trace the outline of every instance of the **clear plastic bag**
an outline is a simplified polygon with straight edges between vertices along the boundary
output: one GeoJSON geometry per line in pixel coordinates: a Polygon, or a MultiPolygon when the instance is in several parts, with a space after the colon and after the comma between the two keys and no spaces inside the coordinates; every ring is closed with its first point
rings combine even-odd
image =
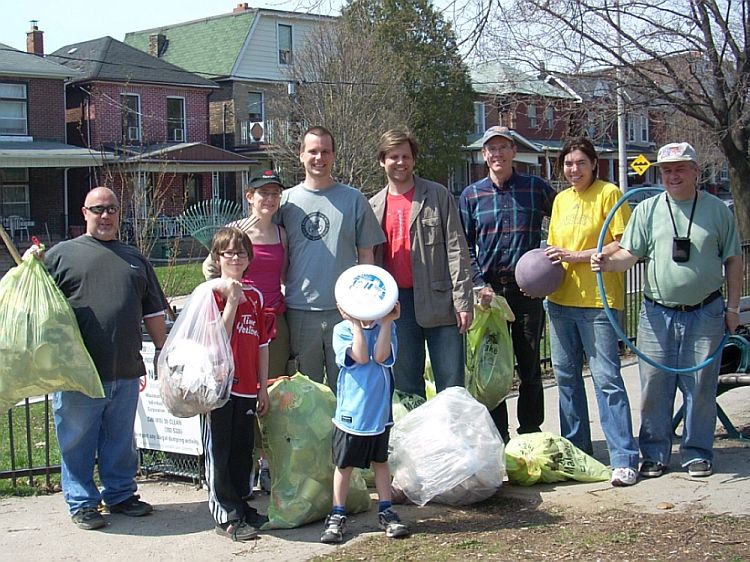
{"type": "MultiPolygon", "coordinates": [[[[333,425],[332,420],[335,411],[336,399],[328,386],[316,383],[298,372],[292,377],[281,377],[269,389],[270,408],[267,414],[258,418],[270,466],[272,481],[268,513],[269,521],[263,529],[292,528],[323,519],[331,511],[334,467],[331,454],[333,425]]],[[[354,469],[346,502],[346,509],[350,514],[368,510],[370,506],[370,498],[360,469],[354,469]]]]}
{"type": "Polygon", "coordinates": [[[489,307],[475,306],[474,320],[467,334],[467,366],[465,386],[473,396],[490,410],[495,409],[506,397],[512,386],[514,371],[514,360],[512,340],[507,322],[514,320],[514,316],[506,300],[501,296],[495,296],[489,307]]]}
{"type": "Polygon", "coordinates": [[[214,279],[198,285],[191,295],[171,330],[160,355],[157,368],[162,402],[172,415],[183,418],[207,413],[226,404],[229,398],[234,372],[234,364],[230,341],[213,293],[225,280],[214,279]]]}
{"type": "Polygon", "coordinates": [[[5,412],[21,399],[64,390],[81,392],[93,398],[102,398],[104,393],[96,367],[84,345],[74,313],[67,300],[41,262],[31,255],[18,266],[11,269],[0,281],[0,411],[5,412]]]}
{"type": "Polygon", "coordinates": [[[568,440],[561,436],[546,432],[540,432],[520,435],[511,439],[505,450],[508,477],[510,482],[528,487],[538,482],[551,483],[569,480],[584,482],[592,482],[605,481],[611,479],[611,470],[600,462],[576,447],[568,440]]]}
{"type": "Polygon", "coordinates": [[[485,406],[477,402],[463,387],[450,387],[412,411],[395,424],[391,432],[390,442],[392,449],[389,461],[394,477],[394,487],[402,490],[411,501],[420,506],[432,501],[454,505],[465,505],[483,500],[493,495],[501,487],[505,472],[503,442],[485,406]]]}

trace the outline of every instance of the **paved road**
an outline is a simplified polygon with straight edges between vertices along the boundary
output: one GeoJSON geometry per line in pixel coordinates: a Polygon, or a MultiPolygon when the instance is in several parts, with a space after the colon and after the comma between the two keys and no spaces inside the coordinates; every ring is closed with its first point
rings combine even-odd
{"type": "MultiPolygon", "coordinates": [[[[156,506],[155,514],[141,519],[130,519],[120,515],[107,516],[110,524],[103,531],[80,531],[71,524],[61,495],[0,500],[0,560],[86,560],[101,557],[111,560],[144,560],[179,561],[228,560],[240,556],[249,561],[275,561],[302,560],[331,551],[334,547],[318,543],[321,527],[319,523],[299,529],[269,532],[251,543],[233,543],[214,534],[212,522],[206,504],[205,490],[198,490],[186,484],[148,480],[141,483],[141,495],[156,506]]],[[[613,488],[608,483],[543,485],[526,488],[505,486],[497,493],[523,497],[589,510],[607,509],[615,507],[655,512],[662,501],[673,504],[675,510],[700,510],[705,512],[750,515],[750,442],[717,439],[715,475],[705,479],[691,479],[679,467],[678,458],[673,458],[670,472],[659,479],[642,481],[630,488],[613,488]]],[[[731,418],[740,425],[750,424],[750,389],[737,389],[726,394],[719,399],[731,418]]],[[[636,365],[630,365],[622,370],[630,393],[635,428],[638,426],[638,375],[636,365]]],[[[350,537],[377,531],[373,510],[350,518],[350,537]]],[[[558,427],[556,388],[551,384],[546,390],[547,419],[542,429],[555,432],[558,427]]],[[[592,403],[591,412],[596,455],[602,462],[607,460],[596,408],[592,403]]],[[[400,511],[405,519],[415,523],[440,509],[429,506],[423,508],[401,506],[400,511]]],[[[264,512],[268,499],[264,496],[255,503],[264,512]]],[[[515,411],[515,399],[511,399],[511,412],[515,411]]],[[[593,390],[589,387],[589,397],[593,400],[593,390]]]]}

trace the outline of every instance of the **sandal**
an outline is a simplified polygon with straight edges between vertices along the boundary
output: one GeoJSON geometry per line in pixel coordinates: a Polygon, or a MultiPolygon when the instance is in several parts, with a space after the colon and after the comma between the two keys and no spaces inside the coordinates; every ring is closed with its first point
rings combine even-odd
{"type": "Polygon", "coordinates": [[[251,540],[258,538],[258,531],[245,522],[240,520],[238,521],[233,521],[223,524],[217,524],[214,531],[221,536],[224,536],[238,542],[251,540]]]}

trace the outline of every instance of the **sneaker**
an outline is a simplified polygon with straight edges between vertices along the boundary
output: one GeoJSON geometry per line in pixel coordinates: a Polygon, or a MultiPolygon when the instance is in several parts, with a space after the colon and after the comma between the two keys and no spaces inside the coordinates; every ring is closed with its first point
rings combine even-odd
{"type": "Polygon", "coordinates": [[[72,515],[72,520],[75,525],[84,530],[95,530],[106,526],[106,521],[97,508],[89,507],[85,507],[80,509],[72,515]]]}
{"type": "Polygon", "coordinates": [[[647,460],[642,463],[640,470],[640,475],[645,478],[654,478],[662,476],[666,469],[666,467],[661,463],[647,460]]]}
{"type": "Polygon", "coordinates": [[[113,505],[108,506],[109,513],[120,513],[130,517],[139,517],[147,515],[153,511],[152,505],[146,502],[140,501],[140,495],[135,494],[128,499],[113,505]]]}
{"type": "Polygon", "coordinates": [[[249,525],[244,521],[240,520],[237,520],[222,524],[217,524],[215,527],[215,531],[218,535],[226,537],[238,542],[251,540],[258,538],[258,533],[256,529],[249,525]]]}
{"type": "Polygon", "coordinates": [[[343,537],[345,530],[346,516],[338,514],[330,514],[326,519],[324,533],[321,535],[320,542],[325,543],[340,543],[343,541],[343,537]]]}
{"type": "Polygon", "coordinates": [[[636,483],[637,477],[636,471],[634,469],[627,467],[619,467],[613,469],[612,473],[611,484],[616,487],[632,486],[636,483]]]}
{"type": "Polygon", "coordinates": [[[269,521],[268,517],[259,513],[252,507],[248,506],[245,510],[245,515],[244,519],[247,524],[256,529],[260,529],[263,525],[269,521]]]}
{"type": "Polygon", "coordinates": [[[697,461],[690,462],[687,467],[689,476],[692,477],[707,477],[712,475],[713,471],[711,462],[707,460],[695,460],[697,461]]]}
{"type": "Polygon", "coordinates": [[[379,525],[381,529],[385,530],[386,537],[391,538],[396,538],[405,537],[410,534],[408,526],[400,520],[399,516],[391,507],[378,513],[379,521],[379,525]]]}

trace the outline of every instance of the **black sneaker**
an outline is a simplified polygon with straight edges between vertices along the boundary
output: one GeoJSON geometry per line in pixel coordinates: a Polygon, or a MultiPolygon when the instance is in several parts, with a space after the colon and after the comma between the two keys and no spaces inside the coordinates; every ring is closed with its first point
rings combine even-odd
{"type": "Polygon", "coordinates": [[[84,530],[95,530],[106,526],[106,522],[103,516],[98,512],[97,508],[89,507],[85,507],[80,509],[72,515],[72,520],[75,525],[84,530]]]}
{"type": "Polygon", "coordinates": [[[640,468],[640,475],[645,478],[654,478],[662,476],[666,469],[666,467],[661,463],[654,461],[647,461],[649,460],[643,462],[640,468]]]}
{"type": "Polygon", "coordinates": [[[687,469],[690,477],[707,477],[713,475],[712,463],[707,460],[697,460],[688,464],[687,469]]]}
{"type": "Polygon", "coordinates": [[[408,526],[400,520],[399,516],[391,507],[378,513],[379,527],[385,531],[386,537],[391,538],[396,538],[405,537],[410,534],[408,526]]]}
{"type": "Polygon", "coordinates": [[[252,507],[248,506],[245,510],[244,517],[245,522],[256,529],[260,529],[263,525],[269,521],[268,517],[259,513],[252,507]]]}
{"type": "Polygon", "coordinates": [[[215,527],[215,531],[218,535],[226,537],[238,542],[252,540],[258,538],[258,533],[256,529],[249,525],[244,521],[240,520],[237,520],[222,524],[217,524],[215,527]]]}
{"type": "Polygon", "coordinates": [[[346,516],[338,514],[331,514],[326,518],[324,531],[320,539],[320,543],[342,543],[345,530],[346,516]]]}
{"type": "Polygon", "coordinates": [[[139,517],[147,515],[153,511],[152,505],[146,502],[140,501],[140,496],[136,494],[125,500],[113,505],[108,506],[109,513],[120,513],[130,517],[139,517]]]}

